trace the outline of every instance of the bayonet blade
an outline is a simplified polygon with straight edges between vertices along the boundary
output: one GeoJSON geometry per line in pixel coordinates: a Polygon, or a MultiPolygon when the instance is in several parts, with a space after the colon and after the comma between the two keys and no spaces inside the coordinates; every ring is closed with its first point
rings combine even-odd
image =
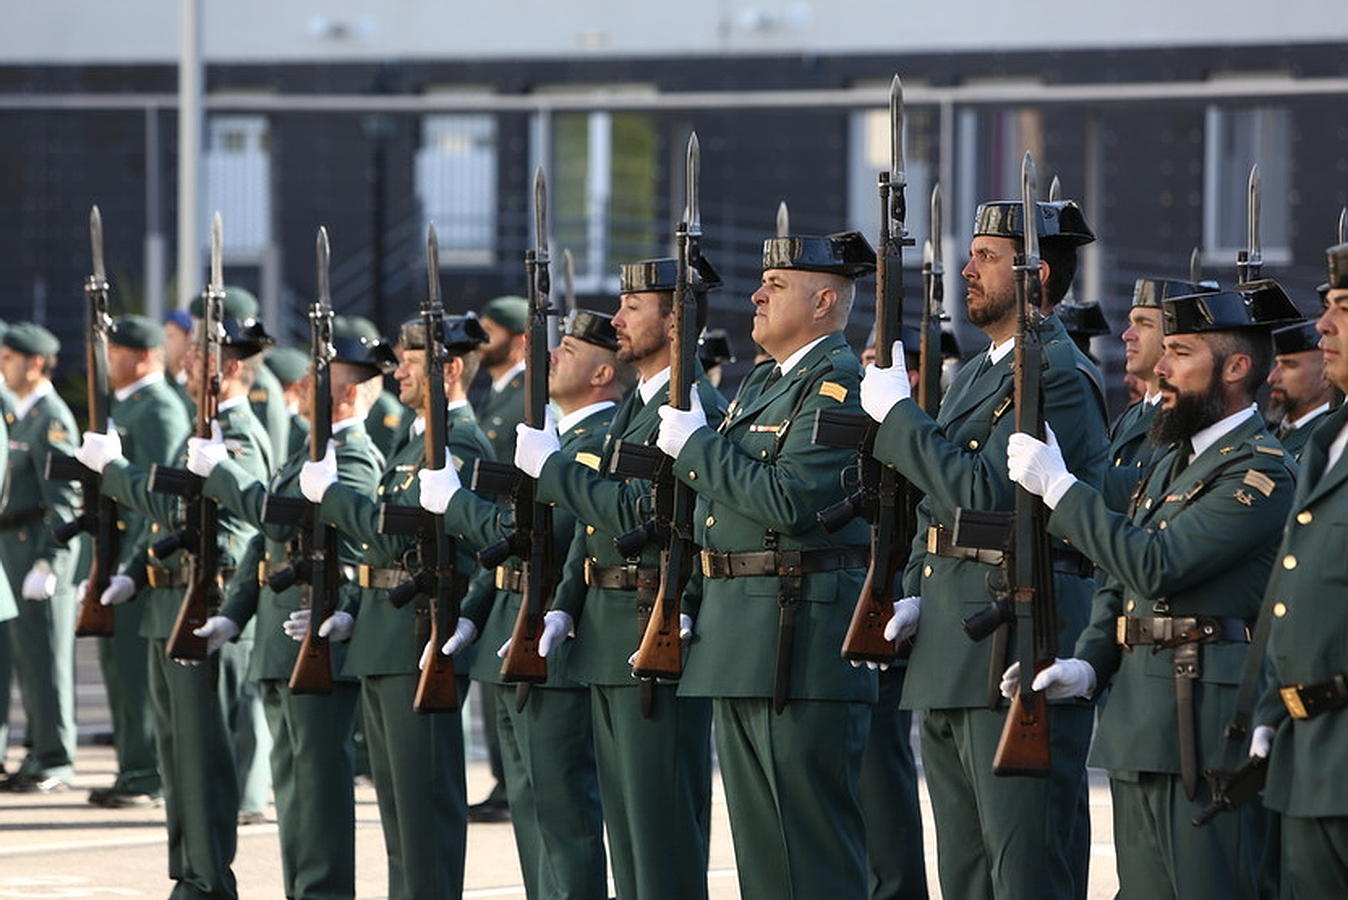
{"type": "Polygon", "coordinates": [[[1260,193],[1261,185],[1259,167],[1257,163],[1251,167],[1248,186],[1247,247],[1251,267],[1257,267],[1261,262],[1260,221],[1260,193]]]}
{"type": "Polygon", "coordinates": [[[699,187],[700,169],[700,144],[697,134],[694,130],[690,135],[686,153],[686,204],[684,216],[689,236],[700,236],[701,232],[699,187]]]}
{"type": "Polygon", "coordinates": [[[1057,202],[1061,200],[1061,183],[1059,177],[1055,175],[1050,184],[1048,195],[1049,202],[1057,202]]]}
{"type": "MultiPolygon", "coordinates": [[[[428,285],[428,302],[431,307],[441,305],[440,286],[440,271],[437,233],[434,224],[430,223],[427,228],[426,250],[428,285]]],[[[427,336],[428,346],[430,338],[427,336]]]]}
{"type": "Polygon", "coordinates": [[[786,201],[782,199],[779,203],[776,215],[776,237],[788,237],[790,233],[790,220],[788,207],[786,201]]]}
{"type": "Polygon", "coordinates": [[[930,235],[932,271],[938,275],[943,273],[942,235],[943,223],[942,192],[940,184],[938,181],[932,188],[930,203],[930,235]]]}
{"type": "Polygon", "coordinates": [[[216,294],[222,294],[224,289],[223,282],[223,230],[221,214],[217,210],[213,215],[211,226],[210,265],[210,276],[209,289],[216,294]]]}
{"type": "Polygon", "coordinates": [[[1337,243],[1341,244],[1348,243],[1348,206],[1341,209],[1340,217],[1338,221],[1337,238],[1337,243]]]}
{"type": "Polygon", "coordinates": [[[574,269],[574,260],[571,252],[568,248],[563,250],[562,258],[563,264],[564,298],[568,315],[577,309],[577,301],[575,292],[574,269]]]}
{"type": "Polygon", "coordinates": [[[896,74],[892,80],[890,94],[891,159],[890,174],[890,185],[896,188],[906,185],[906,171],[903,142],[904,134],[904,120],[903,89],[900,77],[896,74]]]}
{"type": "Polygon", "coordinates": [[[93,268],[93,279],[99,286],[107,281],[103,252],[103,231],[100,211],[98,205],[93,205],[90,214],[90,233],[93,268]]]}
{"type": "Polygon", "coordinates": [[[1023,240],[1027,266],[1038,267],[1039,255],[1039,244],[1035,200],[1037,189],[1037,169],[1031,153],[1027,151],[1023,159],[1021,176],[1022,190],[1023,240]]]}
{"type": "Polygon", "coordinates": [[[548,256],[547,217],[547,197],[546,178],[543,170],[540,165],[535,171],[533,190],[535,241],[536,257],[541,262],[545,262],[548,256]]]}
{"type": "Polygon", "coordinates": [[[330,306],[329,272],[330,254],[330,248],[328,234],[325,226],[318,226],[316,242],[316,268],[317,294],[318,302],[325,308],[330,306]]]}
{"type": "Polygon", "coordinates": [[[1191,251],[1189,266],[1190,281],[1194,284],[1201,284],[1202,278],[1201,255],[1198,247],[1194,247],[1191,251]]]}

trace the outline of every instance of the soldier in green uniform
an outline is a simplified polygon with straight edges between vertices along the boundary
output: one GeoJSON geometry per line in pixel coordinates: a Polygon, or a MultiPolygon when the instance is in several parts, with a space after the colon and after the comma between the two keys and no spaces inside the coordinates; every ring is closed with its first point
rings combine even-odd
{"type": "Polygon", "coordinates": [[[1298,461],[1314,430],[1329,413],[1335,399],[1335,388],[1326,377],[1324,356],[1319,346],[1320,337],[1313,321],[1307,320],[1273,330],[1274,366],[1268,375],[1270,416],[1281,444],[1298,461]]]}
{"type": "Polygon", "coordinates": [[[193,325],[192,314],[187,309],[175,309],[166,315],[163,323],[165,334],[165,377],[190,419],[194,409],[194,402],[188,394],[186,386],[187,374],[185,368],[186,355],[191,339],[193,325]]]}
{"type": "MultiPolygon", "coordinates": [[[[1343,598],[1348,582],[1343,536],[1348,500],[1348,463],[1343,450],[1348,443],[1348,405],[1339,405],[1314,432],[1303,454],[1298,485],[1276,557],[1264,614],[1271,616],[1265,665],[1270,684],[1257,709],[1249,753],[1269,759],[1262,802],[1281,816],[1280,897],[1296,899],[1348,896],[1348,794],[1339,764],[1348,760],[1348,644],[1344,640],[1346,620],[1343,598]]],[[[1316,323],[1328,379],[1341,391],[1348,390],[1348,243],[1328,248],[1329,276],[1323,311],[1316,323]]]]}
{"type": "MultiPolygon", "coordinates": [[[[388,591],[412,577],[407,567],[416,550],[411,539],[378,533],[379,502],[416,506],[419,490],[416,472],[424,463],[424,412],[429,393],[425,381],[426,335],[421,319],[415,319],[401,327],[402,356],[396,371],[401,401],[422,414],[413,422],[410,439],[387,463],[374,490],[358,491],[337,483],[339,470],[332,459],[303,464],[300,487],[310,502],[320,503],[324,521],[360,541],[363,552],[355,583],[361,588],[348,612],[355,620],[343,673],[361,678],[361,707],[387,853],[390,898],[400,900],[461,895],[466,847],[466,788],[462,719],[458,711],[423,714],[413,710],[420,658],[429,621],[425,597],[395,609],[388,600],[388,591]]],[[[491,456],[491,447],[477,426],[466,392],[478,365],[477,349],[486,339],[474,316],[445,318],[443,340],[448,356],[444,368],[449,432],[447,453],[456,469],[491,456]]],[[[456,548],[459,572],[476,573],[476,562],[463,546],[456,548]]],[[[466,687],[467,659],[456,660],[461,696],[466,687]]]]}
{"type": "MultiPolygon", "coordinates": [[[[628,660],[639,643],[658,587],[660,544],[649,539],[638,548],[617,549],[615,538],[634,532],[646,521],[651,484],[607,474],[617,441],[652,444],[659,421],[658,408],[667,399],[676,261],[665,257],[621,266],[619,308],[612,320],[619,344],[617,358],[635,368],[641,380],[614,416],[598,464],[565,456],[555,430],[519,426],[515,462],[523,472],[538,479],[538,497],[574,514],[577,525],[547,624],[555,639],[575,633],[566,668],[570,677],[589,686],[600,792],[618,897],[694,900],[705,897],[710,805],[710,701],[703,697],[678,697],[676,683],[634,682],[628,660]]],[[[720,423],[725,403],[697,367],[699,399],[711,422],[720,423]]],[[[689,630],[697,596],[684,597],[685,630],[689,630]]],[[[720,281],[709,265],[696,275],[710,288],[720,281]]]]}
{"type": "MultiPolygon", "coordinates": [[[[554,649],[551,639],[547,647],[548,680],[531,693],[523,709],[518,709],[512,692],[497,690],[495,707],[515,839],[529,898],[585,898],[606,896],[606,868],[588,689],[565,675],[566,648],[554,649]]],[[[597,468],[614,412],[635,379],[631,368],[617,361],[618,340],[609,315],[581,309],[572,314],[559,347],[552,353],[548,393],[562,415],[557,425],[563,456],[597,468]]],[[[463,606],[468,632],[451,638],[442,649],[448,656],[473,639],[482,645],[471,673],[474,680],[502,685],[497,649],[508,646],[522,600],[520,592],[521,562],[513,558],[494,570],[479,574],[463,606]]],[[[498,507],[462,489],[456,470],[448,468],[421,471],[420,504],[432,512],[445,514],[445,528],[456,538],[480,547],[501,538],[498,507]]],[[[558,508],[552,516],[555,559],[564,559],[575,532],[575,517],[558,508]]]]}
{"type": "MultiPolygon", "coordinates": [[[[1071,658],[1059,659],[1037,675],[1032,685],[1052,699],[1090,697],[1109,686],[1090,762],[1110,772],[1117,868],[1122,897],[1256,897],[1264,826],[1262,808],[1253,803],[1200,829],[1189,824],[1213,799],[1199,773],[1222,764],[1223,731],[1233,715],[1237,688],[1281,524],[1292,502],[1294,465],[1266,429],[1253,400],[1270,366],[1269,324],[1299,315],[1275,282],[1257,282],[1226,291],[1163,300],[1165,345],[1156,369],[1163,398],[1149,433],[1164,450],[1146,474],[1128,514],[1111,511],[1099,491],[1078,482],[1063,461],[1051,431],[1047,444],[1019,432],[1009,438],[1009,476],[1052,509],[1047,528],[1094,560],[1102,576],[1090,617],[1071,658]]],[[[1019,682],[1019,662],[1005,672],[1001,691],[1008,697],[1019,682]]]]}
{"type": "MultiPolygon", "coordinates": [[[[12,663],[10,624],[18,614],[18,608],[8,578],[0,578],[0,785],[5,784],[4,757],[8,747],[9,729],[10,690],[12,663]]],[[[7,480],[8,448],[7,408],[4,415],[0,415],[0,471],[4,471],[7,480]]],[[[4,332],[0,332],[1,340],[4,332]]]]}
{"type": "MultiPolygon", "coordinates": [[[[293,694],[288,685],[301,641],[310,627],[310,610],[304,600],[305,585],[297,583],[279,592],[266,585],[267,577],[286,567],[298,540],[298,523],[264,523],[263,506],[267,496],[299,496],[298,475],[309,454],[307,448],[291,456],[266,482],[229,460],[224,440],[189,438],[188,469],[205,479],[204,493],[259,530],[253,541],[263,545],[260,562],[238,581],[253,577],[261,591],[235,591],[201,630],[215,644],[233,639],[255,618],[258,623],[248,678],[258,681],[273,742],[270,757],[281,843],[285,897],[353,897],[355,892],[353,770],[347,743],[355,717],[358,685],[354,678],[340,676],[343,652],[353,624],[351,614],[340,609],[314,627],[331,640],[334,683],[330,694],[293,694]]],[[[364,338],[334,322],[331,413],[334,450],[342,481],[361,494],[373,494],[384,460],[364,429],[364,418],[382,386],[382,374],[396,363],[390,347],[382,341],[364,338]]],[[[340,549],[341,563],[355,566],[361,552],[354,538],[343,534],[340,549]]]]}
{"type": "Polygon", "coordinates": [[[72,777],[76,740],[74,692],[74,627],[76,603],[73,585],[79,543],[63,548],[56,544],[50,528],[74,517],[80,491],[73,482],[50,481],[45,477],[47,457],[53,452],[73,452],[76,422],[49,380],[61,345],[45,327],[19,322],[8,329],[0,346],[0,372],[15,399],[13,410],[7,414],[9,450],[6,487],[0,502],[0,557],[18,606],[18,617],[9,624],[13,667],[21,686],[30,748],[17,772],[2,783],[5,790],[20,792],[65,790],[72,777]]]}
{"type": "MultiPolygon", "coordinates": [[[[270,369],[264,365],[259,367],[249,390],[248,399],[255,415],[267,431],[272,451],[270,457],[274,465],[287,458],[289,415],[285,407],[284,392],[279,382],[270,369]]],[[[226,301],[239,318],[255,318],[259,315],[260,305],[252,293],[242,287],[226,286],[226,301]]],[[[195,298],[192,303],[192,315],[200,317],[200,298],[195,298]]]]}
{"type": "MultiPolygon", "coordinates": [[[[113,721],[113,736],[117,759],[117,775],[111,787],[93,789],[88,802],[111,808],[137,807],[159,803],[161,785],[155,742],[153,710],[149,694],[149,656],[142,626],[147,603],[119,603],[114,609],[115,633],[110,637],[99,638],[99,655],[113,721]]],[[[171,452],[188,436],[189,420],[163,375],[164,329],[153,321],[134,315],[114,320],[108,335],[108,379],[114,395],[110,416],[120,438],[124,455],[132,464],[146,470],[155,464],[171,464],[171,452]]],[[[131,508],[119,509],[119,523],[124,526],[117,573],[106,590],[108,606],[135,593],[135,580],[126,574],[143,543],[151,521],[131,508]]],[[[85,584],[77,592],[83,601],[85,584]]]]}
{"type": "Polygon", "coordinates": [[[858,518],[832,534],[819,523],[816,512],[845,498],[849,489],[837,475],[855,460],[855,451],[816,444],[806,423],[821,409],[857,411],[860,368],[843,335],[858,278],[875,270],[875,254],[859,232],[825,236],[782,236],[764,241],[762,284],[754,294],[754,339],[772,358],[749,375],[719,431],[712,429],[696,400],[688,411],[662,406],[657,444],[672,460],[676,477],[698,492],[694,537],[702,548],[703,595],[688,663],[680,684],[681,697],[714,697],[717,745],[734,840],[741,892],[745,898],[808,897],[868,898],[869,885],[863,820],[858,795],[860,768],[877,694],[874,672],[850,665],[838,655],[869,558],[867,526],[858,518]]]}
{"type": "Polygon", "coordinates": [[[286,411],[289,417],[287,460],[308,446],[309,422],[299,411],[310,388],[306,377],[309,366],[309,355],[295,348],[279,347],[271,350],[266,354],[264,362],[281,384],[286,411]]]}
{"type": "MultiPolygon", "coordinates": [[[[152,520],[134,562],[123,572],[135,582],[134,594],[146,604],[141,632],[148,638],[150,691],[167,817],[169,877],[176,882],[171,897],[234,898],[238,894],[231,866],[235,852],[240,793],[234,738],[229,723],[239,717],[239,695],[223,693],[222,684],[242,684],[248,659],[244,653],[220,652],[199,665],[183,665],[167,657],[166,647],[182,602],[189,572],[186,550],[177,549],[161,560],[145,549],[183,526],[181,498],[148,490],[149,471],[126,460],[116,431],[107,435],[86,432],[76,456],[86,467],[102,473],[102,492],[152,520]]],[[[261,480],[271,469],[269,438],[246,402],[254,374],[262,365],[261,352],[273,342],[257,319],[236,317],[239,308],[226,301],[222,320],[220,386],[217,420],[230,457],[261,480]]],[[[217,534],[221,585],[231,584],[254,532],[253,526],[221,509],[217,534]]],[[[190,394],[199,390],[205,363],[196,343],[189,345],[185,366],[190,394]]],[[[171,455],[179,466],[187,462],[187,443],[185,438],[171,455]]],[[[111,603],[123,598],[105,593],[101,600],[111,603]]]]}
{"type": "Polygon", "coordinates": [[[1161,393],[1154,368],[1162,354],[1162,328],[1161,305],[1165,298],[1189,295],[1216,290],[1215,282],[1197,283],[1157,278],[1138,278],[1135,283],[1127,327],[1121,337],[1125,347],[1125,372],[1143,384],[1143,396],[1129,405],[1109,429],[1109,467],[1106,471],[1103,493],[1110,508],[1116,511],[1125,511],[1139,478],[1158,450],[1148,438],[1148,430],[1161,401],[1161,393]]]}
{"type": "MultiPolygon", "coordinates": [[[[407,432],[416,413],[399,402],[396,396],[381,387],[381,391],[369,412],[365,423],[366,431],[385,458],[391,457],[407,438],[407,432]]],[[[382,337],[373,322],[363,316],[335,316],[333,329],[340,329],[358,337],[373,341],[381,341],[382,337]]]]}
{"type": "MultiPolygon", "coordinates": [[[[902,705],[921,711],[922,756],[938,832],[938,866],[943,894],[954,897],[1067,898],[1084,894],[1088,850],[1084,766],[1092,725],[1092,709],[1078,701],[1054,705],[1051,718],[1053,772],[1045,779],[993,777],[991,760],[1002,730],[1004,712],[996,707],[996,680],[1009,661],[999,638],[972,643],[961,628],[962,619],[989,606],[1002,554],[954,545],[951,534],[957,507],[1011,510],[1015,490],[1005,471],[1005,445],[1012,428],[1012,358],[1018,314],[1012,265],[1022,234],[1020,202],[1002,201],[979,206],[965,275],[967,317],[992,340],[988,350],[974,357],[956,376],[934,421],[916,406],[904,370],[868,367],[861,388],[862,407],[881,425],[876,442],[876,457],[894,466],[926,495],[918,506],[918,531],[887,638],[901,637],[922,624],[908,667],[902,705]]],[[[1069,464],[1088,483],[1099,484],[1105,465],[1105,407],[1097,371],[1072,342],[1052,310],[1069,289],[1076,267],[1076,247],[1094,239],[1074,201],[1038,202],[1035,226],[1040,236],[1044,318],[1039,325],[1044,350],[1043,399],[1046,418],[1061,437],[1069,464]]],[[[1094,586],[1089,559],[1059,542],[1051,549],[1061,655],[1068,655],[1086,621],[1094,586]]]]}
{"type": "MultiPolygon", "coordinates": [[[[491,381],[478,411],[478,421],[492,446],[497,460],[513,460],[516,427],[524,418],[524,352],[528,305],[523,297],[507,295],[495,298],[486,304],[480,312],[480,319],[489,339],[482,351],[482,367],[491,381]]],[[[479,690],[484,709],[484,733],[490,769],[495,782],[487,798],[469,807],[469,821],[500,821],[510,816],[501,749],[494,714],[496,684],[481,681],[479,690]]]]}

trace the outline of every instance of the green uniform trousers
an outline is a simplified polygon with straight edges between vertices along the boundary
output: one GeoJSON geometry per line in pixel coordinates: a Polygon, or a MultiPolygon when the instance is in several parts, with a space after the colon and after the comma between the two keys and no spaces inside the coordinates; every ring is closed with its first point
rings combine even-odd
{"type": "Polygon", "coordinates": [[[642,718],[639,685],[591,685],[590,694],[600,792],[618,900],[696,900],[707,897],[706,875],[710,830],[710,744],[711,702],[704,698],[676,698],[676,684],[655,684],[651,718],[642,718]]]}
{"type": "Polygon", "coordinates": [[[10,631],[12,620],[0,621],[0,775],[5,771],[5,758],[9,742],[9,717],[11,701],[12,656],[10,631]]]}
{"type": "Polygon", "coordinates": [[[528,898],[539,900],[588,900],[607,896],[606,858],[603,842],[603,817],[600,803],[588,688],[537,688],[531,691],[525,709],[516,711],[515,690],[496,685],[496,714],[513,827],[528,898]]]}
{"type": "MultiPolygon", "coordinates": [[[[416,674],[364,675],[361,680],[361,696],[367,744],[386,847],[390,900],[434,900],[459,897],[462,892],[467,833],[464,745],[460,712],[421,714],[411,708],[418,678],[416,674]]],[[[458,678],[460,702],[467,690],[467,678],[458,678]]]]}
{"type": "Polygon", "coordinates": [[[168,835],[168,876],[176,882],[171,898],[237,898],[236,880],[230,868],[236,851],[238,800],[238,788],[231,742],[218,692],[221,667],[229,665],[217,655],[198,665],[184,665],[167,658],[165,639],[150,639],[148,646],[150,695],[155,715],[156,738],[163,783],[168,835]]]}
{"type": "Polygon", "coordinates": [[[496,802],[509,799],[505,785],[506,774],[498,730],[497,718],[494,714],[498,696],[503,693],[499,685],[489,682],[478,682],[483,714],[483,735],[488,757],[489,770],[494,780],[493,786],[486,800],[496,802]]]}
{"type": "Polygon", "coordinates": [[[9,622],[13,671],[19,682],[26,719],[26,736],[31,745],[18,772],[41,777],[56,777],[68,782],[73,776],[73,761],[77,738],[74,714],[74,630],[76,607],[72,590],[59,590],[54,597],[38,601],[22,599],[15,584],[15,594],[20,616],[9,622]]]}
{"type": "Polygon", "coordinates": [[[1202,898],[1252,900],[1258,896],[1259,868],[1262,860],[1264,811],[1258,802],[1243,804],[1233,813],[1221,814],[1200,829],[1193,826],[1191,821],[1212,801],[1207,785],[1200,782],[1195,801],[1188,800],[1179,776],[1166,773],[1140,773],[1136,779],[1110,777],[1117,869],[1120,886],[1117,900],[1198,900],[1202,898]]]}
{"type": "Polygon", "coordinates": [[[112,721],[114,746],[117,763],[117,774],[112,789],[117,792],[159,794],[161,785],[155,741],[153,710],[149,695],[149,672],[148,641],[140,632],[146,604],[134,602],[114,607],[115,622],[113,636],[97,638],[100,667],[105,684],[112,721]]]}
{"type": "Polygon", "coordinates": [[[865,825],[871,900],[926,900],[928,893],[923,845],[923,830],[918,795],[916,766],[912,746],[912,712],[898,708],[906,667],[898,666],[879,673],[877,702],[872,711],[870,732],[862,758],[859,795],[865,825]]]}
{"type": "Polygon", "coordinates": [[[1050,708],[1050,738],[1053,767],[1049,777],[999,777],[992,774],[992,759],[1005,719],[1006,711],[981,708],[924,711],[921,723],[922,757],[929,793],[940,801],[933,804],[938,846],[938,867],[943,896],[966,899],[993,898],[1000,900],[1068,900],[1081,894],[1086,878],[1085,859],[1080,858],[1079,848],[1088,845],[1077,830],[1088,826],[1079,819],[1081,791],[1086,790],[1084,767],[1093,725],[1092,707],[1056,704],[1050,708]]]}
{"type": "Polygon", "coordinates": [[[1348,817],[1305,817],[1282,815],[1281,820],[1281,876],[1279,897],[1283,900],[1316,900],[1348,897],[1348,817]]]}
{"type": "Polygon", "coordinates": [[[354,898],[355,889],[355,820],[353,786],[354,771],[349,741],[355,713],[358,686],[353,682],[334,682],[330,695],[293,694],[284,680],[267,679],[260,682],[263,704],[272,736],[270,759],[276,802],[286,898],[354,898]]]}
{"type": "Polygon", "coordinates": [[[254,647],[253,639],[246,637],[227,644],[219,651],[224,662],[218,684],[220,700],[225,713],[227,726],[231,735],[240,791],[239,812],[265,813],[271,792],[272,780],[269,758],[272,742],[259,683],[247,676],[254,647]]]}
{"type": "Polygon", "coordinates": [[[742,900],[865,900],[868,896],[867,855],[863,820],[858,795],[860,763],[869,730],[871,706],[860,702],[791,700],[780,715],[775,713],[770,698],[715,698],[714,703],[718,755],[731,823],[742,900]]]}

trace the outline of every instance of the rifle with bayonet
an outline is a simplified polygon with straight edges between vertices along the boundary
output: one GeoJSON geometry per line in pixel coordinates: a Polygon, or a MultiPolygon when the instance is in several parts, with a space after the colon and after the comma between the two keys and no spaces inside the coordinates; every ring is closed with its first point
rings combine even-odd
{"type": "MultiPolygon", "coordinates": [[[[206,640],[193,634],[219,607],[223,590],[219,582],[218,509],[216,503],[202,491],[203,479],[190,471],[156,464],[151,468],[148,485],[151,491],[173,494],[186,499],[186,525],[151,546],[149,552],[157,559],[166,559],[181,549],[187,551],[189,572],[187,588],[166,647],[167,656],[175,660],[200,661],[207,657],[206,640]]],[[[223,304],[225,293],[223,281],[222,225],[218,211],[212,219],[209,281],[202,293],[202,319],[197,337],[199,374],[194,427],[195,437],[210,439],[217,414],[221,379],[221,349],[223,304]]]]}
{"type": "MultiPolygon", "coordinates": [[[[894,586],[905,563],[913,526],[906,480],[892,467],[884,464],[873,456],[878,426],[866,416],[822,410],[817,413],[812,438],[816,444],[856,449],[859,453],[859,487],[850,497],[816,514],[825,529],[835,532],[859,514],[871,524],[870,563],[840,651],[846,660],[889,664],[899,652],[896,642],[885,639],[884,630],[892,616],[894,586]]],[[[876,277],[875,347],[877,367],[906,366],[905,359],[894,359],[891,346],[900,333],[904,293],[902,248],[915,244],[906,229],[906,178],[903,151],[903,105],[901,80],[895,75],[890,94],[891,170],[879,172],[878,187],[882,210],[876,277]]]]}
{"type": "Polygon", "coordinates": [[[1254,164],[1250,170],[1247,192],[1247,247],[1237,253],[1237,267],[1239,283],[1245,283],[1258,280],[1262,277],[1262,254],[1260,234],[1260,200],[1261,182],[1258,164],[1254,164]]]}
{"type": "Polygon", "coordinates": [[[935,419],[939,411],[941,396],[941,380],[943,357],[941,345],[943,310],[943,284],[944,272],[942,246],[942,195],[939,183],[933,186],[930,202],[930,239],[925,243],[922,275],[924,290],[924,301],[920,322],[919,373],[916,397],[918,405],[928,416],[935,419]]]}
{"type": "MultiPolygon", "coordinates": [[[[304,584],[302,604],[310,610],[310,626],[301,644],[289,681],[289,689],[296,694],[330,694],[332,689],[331,653],[329,639],[318,634],[319,627],[336,609],[341,578],[338,554],[338,536],[336,528],[323,524],[319,514],[320,506],[300,497],[283,497],[269,494],[263,503],[262,518],[265,523],[298,526],[298,554],[289,565],[267,576],[268,587],[277,594],[297,584],[304,584]]],[[[330,248],[326,227],[319,226],[316,239],[317,294],[310,306],[312,395],[309,460],[322,461],[332,434],[332,409],[333,313],[330,300],[329,279],[330,248]]]]}
{"type": "MultiPolygon", "coordinates": [[[[683,659],[680,635],[681,600],[689,582],[698,548],[693,540],[693,519],[696,496],[692,488],[672,478],[672,466],[664,467],[670,483],[657,486],[656,515],[661,518],[655,530],[664,537],[660,555],[660,579],[649,617],[632,664],[634,676],[641,679],[678,679],[682,674],[683,659]]],[[[700,145],[695,131],[689,138],[685,160],[686,207],[676,231],[676,276],[672,310],[675,322],[671,345],[671,366],[667,400],[673,409],[691,409],[691,391],[695,388],[698,368],[697,344],[700,333],[698,307],[703,301],[694,277],[702,268],[699,183],[700,169],[700,145]]]]}
{"type": "MultiPolygon", "coordinates": [[[[521,603],[500,673],[504,681],[517,684],[517,708],[522,708],[528,697],[529,685],[547,680],[547,661],[537,652],[545,615],[557,583],[550,505],[536,499],[536,481],[517,471],[503,482],[511,487],[507,492],[494,487],[485,480],[492,469],[500,469],[479,464],[475,471],[474,488],[509,494],[514,524],[513,532],[479,552],[479,561],[490,569],[514,556],[522,560],[521,603]]],[[[548,317],[557,313],[550,303],[550,263],[546,219],[547,200],[545,176],[540,166],[534,177],[534,219],[535,245],[525,253],[528,311],[524,408],[524,425],[541,429],[546,423],[550,358],[548,344],[548,317]]]]}
{"type": "MultiPolygon", "coordinates": [[[[115,572],[120,546],[116,501],[100,493],[101,476],[65,454],[54,453],[49,456],[45,477],[50,480],[77,481],[81,484],[84,508],[76,518],[53,527],[53,537],[63,547],[79,533],[89,533],[92,539],[91,562],[84,595],[76,622],[76,636],[111,636],[114,632],[114,609],[101,604],[100,599],[115,572]]],[[[88,428],[96,432],[107,432],[111,392],[108,381],[107,356],[107,337],[111,322],[108,307],[109,284],[105,273],[101,213],[95,204],[90,212],[90,231],[93,271],[84,284],[88,314],[86,349],[88,428]]]]}

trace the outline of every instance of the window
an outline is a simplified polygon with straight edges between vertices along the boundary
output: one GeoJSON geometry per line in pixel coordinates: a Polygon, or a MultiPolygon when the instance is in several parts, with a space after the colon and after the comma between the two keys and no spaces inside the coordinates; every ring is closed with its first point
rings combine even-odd
{"type": "Polygon", "coordinates": [[[226,259],[238,263],[260,263],[265,249],[271,240],[272,202],[268,120],[262,116],[213,116],[208,121],[206,147],[203,160],[205,187],[201,233],[203,250],[209,251],[211,217],[215,211],[220,211],[223,227],[223,248],[226,259]]]}
{"type": "MultiPolygon", "coordinates": [[[[881,214],[877,182],[878,172],[890,170],[890,122],[888,108],[853,112],[850,124],[848,194],[848,220],[851,228],[862,232],[873,244],[877,242],[881,214]]],[[[916,242],[913,248],[905,252],[905,266],[920,267],[922,263],[922,245],[930,236],[930,195],[936,177],[937,153],[935,109],[905,109],[905,161],[907,184],[905,195],[907,206],[906,229],[916,242]]],[[[949,216],[948,199],[945,215],[949,216]]]]}
{"type": "Polygon", "coordinates": [[[1210,106],[1206,111],[1204,189],[1204,261],[1213,265],[1233,264],[1239,250],[1247,248],[1248,180],[1252,164],[1260,165],[1260,238],[1264,263],[1285,264],[1291,262],[1290,237],[1291,116],[1289,110],[1267,107],[1229,108],[1210,106]]]}
{"type": "Polygon", "coordinates": [[[414,176],[417,194],[425,223],[436,226],[441,266],[486,265],[494,261],[497,233],[497,128],[494,116],[479,114],[443,114],[424,117],[422,143],[416,155],[414,176]]]}

